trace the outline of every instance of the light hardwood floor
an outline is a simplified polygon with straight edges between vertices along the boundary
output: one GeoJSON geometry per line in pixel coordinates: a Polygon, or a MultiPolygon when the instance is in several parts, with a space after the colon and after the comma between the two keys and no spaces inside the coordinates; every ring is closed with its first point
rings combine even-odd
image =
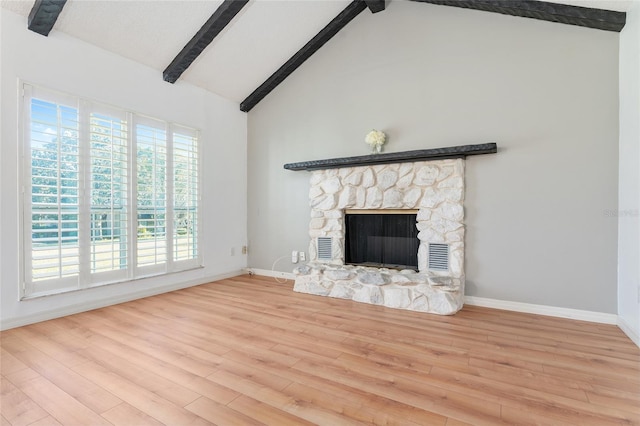
{"type": "Polygon", "coordinates": [[[272,278],[244,276],[1,332],[1,425],[97,425],[300,424],[337,425],[359,423],[417,425],[508,424],[593,425],[640,424],[640,351],[617,327],[468,306],[454,316],[445,317],[392,309],[342,300],[294,293],[291,282],[279,285],[272,278]]]}

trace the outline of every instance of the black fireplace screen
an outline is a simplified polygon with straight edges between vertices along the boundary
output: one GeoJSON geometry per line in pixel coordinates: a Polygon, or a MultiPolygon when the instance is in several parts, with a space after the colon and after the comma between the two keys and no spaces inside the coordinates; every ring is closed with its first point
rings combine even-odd
{"type": "Polygon", "coordinates": [[[417,256],[419,241],[417,237],[416,214],[345,214],[345,263],[358,265],[417,270],[418,265],[417,256]]]}

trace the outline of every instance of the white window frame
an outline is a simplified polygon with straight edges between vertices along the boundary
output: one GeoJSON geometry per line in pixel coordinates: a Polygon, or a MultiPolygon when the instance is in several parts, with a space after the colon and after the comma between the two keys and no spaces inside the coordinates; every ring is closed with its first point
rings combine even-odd
{"type": "Polygon", "coordinates": [[[19,224],[21,232],[20,247],[20,300],[116,283],[129,282],[148,277],[168,274],[202,267],[202,199],[202,147],[199,130],[183,125],[168,122],[67,94],[20,81],[19,113],[19,175],[18,184],[21,196],[19,210],[19,224]],[[31,142],[31,102],[34,98],[77,107],[79,119],[79,163],[78,238],[80,267],[77,275],[56,279],[36,281],[32,280],[32,245],[31,142]],[[90,116],[93,112],[123,119],[127,121],[127,195],[126,199],[127,229],[127,268],[94,273],[90,271],[91,225],[91,189],[89,185],[91,177],[91,164],[89,150],[91,146],[90,129],[90,116]],[[137,229],[138,218],[137,197],[137,138],[136,125],[147,123],[164,126],[166,134],[166,153],[165,220],[166,262],[149,266],[138,266],[137,259],[138,236],[137,229]],[[175,261],[173,248],[174,238],[174,203],[173,136],[175,132],[189,135],[196,138],[197,173],[196,178],[197,203],[195,213],[198,223],[193,236],[198,251],[192,259],[175,261]]]}

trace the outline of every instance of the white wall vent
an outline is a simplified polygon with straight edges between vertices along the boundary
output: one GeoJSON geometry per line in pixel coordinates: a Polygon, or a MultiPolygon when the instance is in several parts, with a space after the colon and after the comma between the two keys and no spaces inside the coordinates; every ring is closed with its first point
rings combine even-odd
{"type": "Polygon", "coordinates": [[[317,251],[319,260],[332,260],[332,237],[317,237],[317,251]]]}
{"type": "Polygon", "coordinates": [[[428,248],[428,269],[436,271],[449,271],[449,244],[433,243],[429,243],[428,248]]]}

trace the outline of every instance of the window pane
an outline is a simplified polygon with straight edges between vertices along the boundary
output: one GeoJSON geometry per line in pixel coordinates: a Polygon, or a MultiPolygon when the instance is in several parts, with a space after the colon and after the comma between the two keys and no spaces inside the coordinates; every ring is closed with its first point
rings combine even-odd
{"type": "Polygon", "coordinates": [[[138,239],[137,252],[137,266],[145,266],[166,263],[167,257],[166,246],[166,203],[167,199],[166,188],[167,158],[166,131],[161,128],[144,125],[136,125],[137,183],[137,235],[138,239]]]}
{"type": "Polygon", "coordinates": [[[126,269],[127,265],[127,196],[127,124],[124,120],[99,114],[91,114],[90,118],[91,164],[91,251],[90,269],[92,273],[126,269]]]}
{"type": "Polygon", "coordinates": [[[79,274],[79,249],[78,245],[79,215],[79,180],[78,110],[75,108],[33,98],[31,104],[30,142],[31,166],[31,273],[33,281],[71,276],[79,274]]]}
{"type": "Polygon", "coordinates": [[[196,137],[175,132],[173,136],[174,187],[173,207],[174,215],[174,230],[173,257],[174,261],[192,259],[196,259],[198,255],[197,246],[198,212],[197,208],[198,198],[198,149],[196,137]]]}

